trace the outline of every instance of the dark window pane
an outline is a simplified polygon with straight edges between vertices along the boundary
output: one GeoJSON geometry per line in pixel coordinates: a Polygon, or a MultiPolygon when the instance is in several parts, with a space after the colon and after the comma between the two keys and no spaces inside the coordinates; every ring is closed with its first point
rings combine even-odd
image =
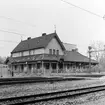
{"type": "Polygon", "coordinates": [[[49,54],[52,54],[52,49],[49,49],[49,54]]]}
{"type": "Polygon", "coordinates": [[[53,49],[53,54],[55,54],[55,49],[53,49]]]}
{"type": "Polygon", "coordinates": [[[41,63],[37,63],[37,69],[40,69],[41,67],[41,63]]]}
{"type": "Polygon", "coordinates": [[[57,50],[57,55],[59,55],[59,50],[57,50]]]}
{"type": "Polygon", "coordinates": [[[45,63],[44,65],[45,69],[49,69],[50,65],[49,63],[45,63]]]}

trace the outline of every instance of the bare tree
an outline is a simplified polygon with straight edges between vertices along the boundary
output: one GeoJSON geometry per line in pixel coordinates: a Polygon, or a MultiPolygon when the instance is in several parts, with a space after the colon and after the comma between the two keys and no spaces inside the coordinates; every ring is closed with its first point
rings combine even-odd
{"type": "Polygon", "coordinates": [[[4,62],[6,59],[6,57],[1,57],[0,55],[0,62],[3,63],[4,63],[4,62]]]}
{"type": "Polygon", "coordinates": [[[103,58],[105,54],[104,49],[104,43],[100,41],[95,41],[97,42],[93,42],[91,45],[92,49],[93,52],[91,54],[92,58],[93,58],[97,61],[99,62],[101,58],[103,58]]]}
{"type": "Polygon", "coordinates": [[[100,41],[95,41],[97,42],[93,42],[90,46],[92,47],[92,53],[91,54],[92,58],[99,62],[99,64],[96,68],[98,69],[95,71],[100,71],[98,72],[103,71],[104,71],[105,67],[105,47],[104,43],[100,41]]]}

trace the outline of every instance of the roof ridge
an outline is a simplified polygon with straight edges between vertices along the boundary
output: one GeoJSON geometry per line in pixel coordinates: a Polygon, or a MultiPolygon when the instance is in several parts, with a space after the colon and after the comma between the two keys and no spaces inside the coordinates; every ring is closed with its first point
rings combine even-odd
{"type": "MultiPolygon", "coordinates": [[[[40,38],[51,35],[56,34],[54,33],[49,33],[51,34],[47,34],[44,36],[38,36],[30,39],[30,40],[34,40],[35,39],[40,38]]],[[[27,41],[27,39],[23,40],[22,41],[22,42],[27,41]]]]}

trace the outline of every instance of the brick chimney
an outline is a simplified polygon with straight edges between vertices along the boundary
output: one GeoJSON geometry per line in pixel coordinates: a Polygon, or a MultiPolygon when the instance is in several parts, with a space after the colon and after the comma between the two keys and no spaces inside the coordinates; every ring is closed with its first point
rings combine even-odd
{"type": "Polygon", "coordinates": [[[42,36],[45,36],[46,34],[47,33],[42,33],[42,36]]]}
{"type": "Polygon", "coordinates": [[[31,38],[32,37],[28,37],[27,40],[30,40],[31,38]]]}

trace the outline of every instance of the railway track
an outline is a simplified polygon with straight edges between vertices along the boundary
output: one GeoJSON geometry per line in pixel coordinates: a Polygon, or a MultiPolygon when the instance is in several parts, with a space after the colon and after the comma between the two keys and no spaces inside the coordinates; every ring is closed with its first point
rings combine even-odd
{"type": "Polygon", "coordinates": [[[90,87],[84,88],[75,89],[69,90],[61,91],[46,93],[39,94],[26,96],[14,97],[0,99],[0,103],[1,105],[5,104],[6,105],[11,105],[9,104],[14,105],[24,105],[29,104],[42,102],[47,101],[60,99],[64,98],[68,98],[69,96],[69,98],[76,97],[81,95],[88,94],[93,92],[104,91],[105,89],[105,85],[101,85],[101,86],[90,87]]]}
{"type": "Polygon", "coordinates": [[[47,82],[51,82],[64,81],[69,81],[80,80],[84,80],[86,79],[82,77],[80,78],[73,77],[69,78],[56,77],[54,78],[55,77],[51,78],[40,77],[37,77],[33,78],[9,78],[5,79],[7,78],[0,79],[0,85],[4,85],[17,84],[30,83],[34,83],[47,82]]]}

